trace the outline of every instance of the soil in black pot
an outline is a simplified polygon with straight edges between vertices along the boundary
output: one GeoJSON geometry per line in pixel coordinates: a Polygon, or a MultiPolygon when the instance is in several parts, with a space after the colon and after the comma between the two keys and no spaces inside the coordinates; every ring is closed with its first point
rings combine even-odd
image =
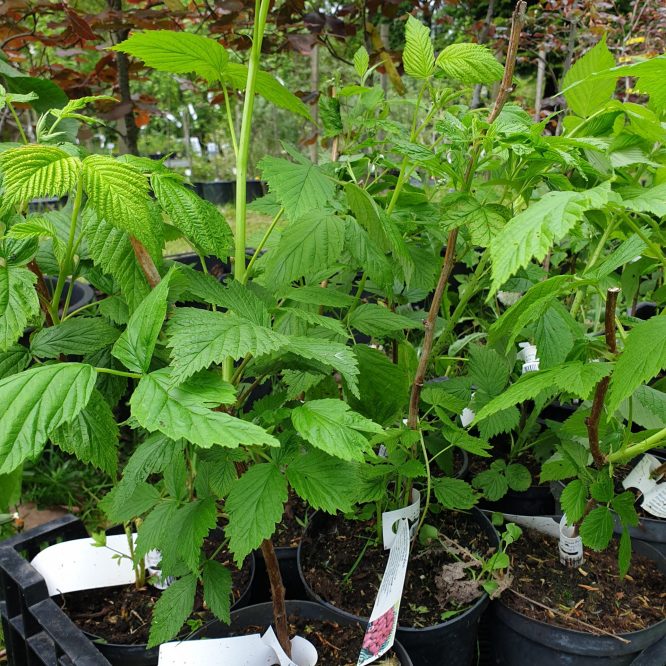
{"type": "MultiPolygon", "coordinates": [[[[149,585],[139,590],[133,585],[67,593],[55,599],[67,614],[83,631],[101,638],[106,642],[127,645],[147,644],[153,609],[162,592],[149,585]]],[[[220,551],[215,559],[231,570],[233,595],[232,606],[249,586],[251,575],[251,560],[247,559],[240,571],[233,562],[233,558],[226,548],[220,551]]],[[[215,619],[211,611],[204,607],[202,590],[200,585],[196,595],[193,612],[180,635],[186,635],[203,624],[215,619]]],[[[218,546],[213,540],[207,540],[203,549],[209,557],[218,546]]]]}
{"type": "MultiPolygon", "coordinates": [[[[347,625],[328,620],[320,620],[304,619],[297,616],[288,616],[290,636],[298,635],[310,641],[316,647],[318,655],[317,666],[355,666],[362,646],[365,631],[362,625],[358,624],[347,625]]],[[[401,661],[390,651],[375,663],[379,666],[399,666],[401,661]]],[[[240,633],[230,632],[230,636],[264,633],[267,628],[262,626],[250,626],[240,633]]]]}
{"type": "Polygon", "coordinates": [[[666,618],[666,577],[651,560],[634,553],[629,574],[623,579],[619,578],[616,543],[600,553],[585,549],[585,562],[580,568],[567,568],[559,562],[558,540],[533,530],[524,530],[522,536],[510,548],[513,578],[511,589],[502,595],[502,602],[510,608],[535,620],[582,632],[592,632],[594,628],[616,634],[642,630],[666,618]]]}
{"type": "Polygon", "coordinates": [[[308,515],[308,505],[290,489],[288,501],[285,505],[283,517],[281,523],[277,526],[276,531],[272,539],[275,547],[289,547],[293,548],[298,546],[301,540],[308,515]]]}
{"type": "MultiPolygon", "coordinates": [[[[303,574],[312,590],[322,598],[338,608],[361,617],[370,616],[390,553],[382,545],[368,542],[376,538],[375,521],[350,521],[338,516],[316,533],[305,535],[301,553],[303,574]],[[355,564],[365,547],[365,552],[355,568],[355,564]]],[[[447,580],[444,567],[453,564],[457,559],[438,545],[425,546],[416,545],[412,551],[400,609],[400,626],[419,628],[433,626],[464,610],[482,594],[481,587],[474,586],[475,598],[463,600],[462,587],[447,580]]],[[[480,529],[464,512],[445,511],[439,518],[440,533],[485,560],[493,551],[487,536],[480,529]]]]}

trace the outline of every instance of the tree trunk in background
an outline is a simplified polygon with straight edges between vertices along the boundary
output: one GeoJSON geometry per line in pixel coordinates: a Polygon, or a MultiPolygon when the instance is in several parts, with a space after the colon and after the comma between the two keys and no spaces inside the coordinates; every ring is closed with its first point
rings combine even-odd
{"type": "Polygon", "coordinates": [[[183,139],[185,155],[189,162],[190,178],[193,178],[193,165],[192,146],[190,132],[190,121],[189,110],[186,106],[185,109],[181,111],[181,117],[183,128],[183,139]]]}
{"type": "MultiPolygon", "coordinates": [[[[566,56],[563,64],[561,77],[560,80],[560,89],[562,89],[562,84],[567,73],[571,66],[576,45],[577,33],[577,23],[575,18],[570,18],[570,29],[566,56]]],[[[559,135],[562,133],[562,122],[563,114],[559,114],[556,134],[559,135]]]]}
{"type": "MultiPolygon", "coordinates": [[[[138,141],[139,129],[135,122],[133,110],[130,105],[128,112],[119,120],[119,124],[123,139],[121,152],[138,155],[138,141]]],[[[130,87],[129,64],[129,60],[126,54],[120,52],[116,52],[116,58],[118,78],[117,80],[120,96],[120,104],[132,104],[130,87]]],[[[116,11],[122,12],[122,0],[106,0],[109,8],[116,11]]],[[[125,40],[129,34],[129,30],[125,29],[114,33],[115,44],[125,40]]]]}
{"type": "MultiPolygon", "coordinates": [[[[389,23],[380,23],[380,37],[384,47],[384,49],[388,51],[389,47],[389,41],[390,37],[389,32],[389,23]]],[[[388,74],[386,72],[381,75],[381,85],[383,89],[385,94],[386,94],[388,90],[389,80],[388,74]]]]}
{"type": "MultiPolygon", "coordinates": [[[[484,25],[479,35],[478,43],[483,44],[487,42],[490,29],[494,13],[495,0],[489,0],[488,8],[484,25]]],[[[472,109],[478,108],[481,104],[480,100],[482,85],[478,84],[474,86],[472,98],[470,105],[472,109]]]]}
{"type": "Polygon", "coordinates": [[[545,47],[541,46],[538,52],[537,75],[536,81],[535,106],[534,118],[535,122],[540,122],[540,114],[543,100],[545,79],[546,63],[546,52],[545,47]]]}
{"type": "MultiPolygon", "coordinates": [[[[312,48],[310,58],[311,73],[310,80],[310,88],[312,92],[319,93],[319,47],[316,43],[312,48]]],[[[309,145],[311,161],[316,164],[318,160],[318,149],[319,137],[318,133],[314,142],[309,145]]],[[[316,102],[312,110],[312,115],[316,124],[320,123],[319,122],[318,105],[316,102]]]]}

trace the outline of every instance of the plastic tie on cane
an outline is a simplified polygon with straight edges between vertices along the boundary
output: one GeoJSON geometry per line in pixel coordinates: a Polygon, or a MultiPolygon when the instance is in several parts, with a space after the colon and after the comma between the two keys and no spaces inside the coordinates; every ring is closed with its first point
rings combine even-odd
{"type": "Polygon", "coordinates": [[[521,348],[521,351],[517,353],[517,359],[523,361],[522,370],[522,374],[538,371],[540,368],[540,359],[536,357],[538,353],[536,345],[527,342],[518,343],[521,348]]]}

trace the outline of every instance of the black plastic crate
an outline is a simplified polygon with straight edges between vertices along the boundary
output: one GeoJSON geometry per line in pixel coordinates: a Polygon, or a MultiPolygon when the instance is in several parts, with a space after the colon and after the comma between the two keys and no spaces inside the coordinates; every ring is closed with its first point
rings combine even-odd
{"type": "Polygon", "coordinates": [[[83,633],[49,596],[46,584],[42,577],[30,564],[30,560],[46,547],[62,541],[88,537],[82,522],[74,516],[68,515],[0,543],[0,613],[9,666],[110,666],[108,662],[83,633]]]}

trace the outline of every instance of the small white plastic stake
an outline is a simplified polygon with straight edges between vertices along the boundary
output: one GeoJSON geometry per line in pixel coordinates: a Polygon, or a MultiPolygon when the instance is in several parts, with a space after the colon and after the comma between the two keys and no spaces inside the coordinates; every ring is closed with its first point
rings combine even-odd
{"type": "Polygon", "coordinates": [[[460,415],[461,424],[463,428],[466,428],[474,419],[476,415],[474,411],[467,407],[465,407],[460,415]]]}
{"type": "Polygon", "coordinates": [[[573,568],[581,566],[584,562],[584,556],[583,545],[581,537],[577,536],[575,527],[567,524],[566,515],[563,515],[559,527],[559,550],[561,563],[568,567],[573,568]]]}
{"type": "Polygon", "coordinates": [[[651,454],[645,454],[630,473],[626,477],[622,484],[625,489],[632,488],[636,488],[641,492],[643,499],[640,506],[646,511],[660,518],[666,518],[666,483],[658,483],[659,479],[655,479],[651,478],[651,473],[662,464],[660,460],[651,454]]]}
{"type": "Polygon", "coordinates": [[[522,374],[539,370],[540,361],[537,357],[537,347],[528,342],[518,343],[521,348],[521,351],[517,353],[517,358],[524,361],[522,367],[522,374]]]}

